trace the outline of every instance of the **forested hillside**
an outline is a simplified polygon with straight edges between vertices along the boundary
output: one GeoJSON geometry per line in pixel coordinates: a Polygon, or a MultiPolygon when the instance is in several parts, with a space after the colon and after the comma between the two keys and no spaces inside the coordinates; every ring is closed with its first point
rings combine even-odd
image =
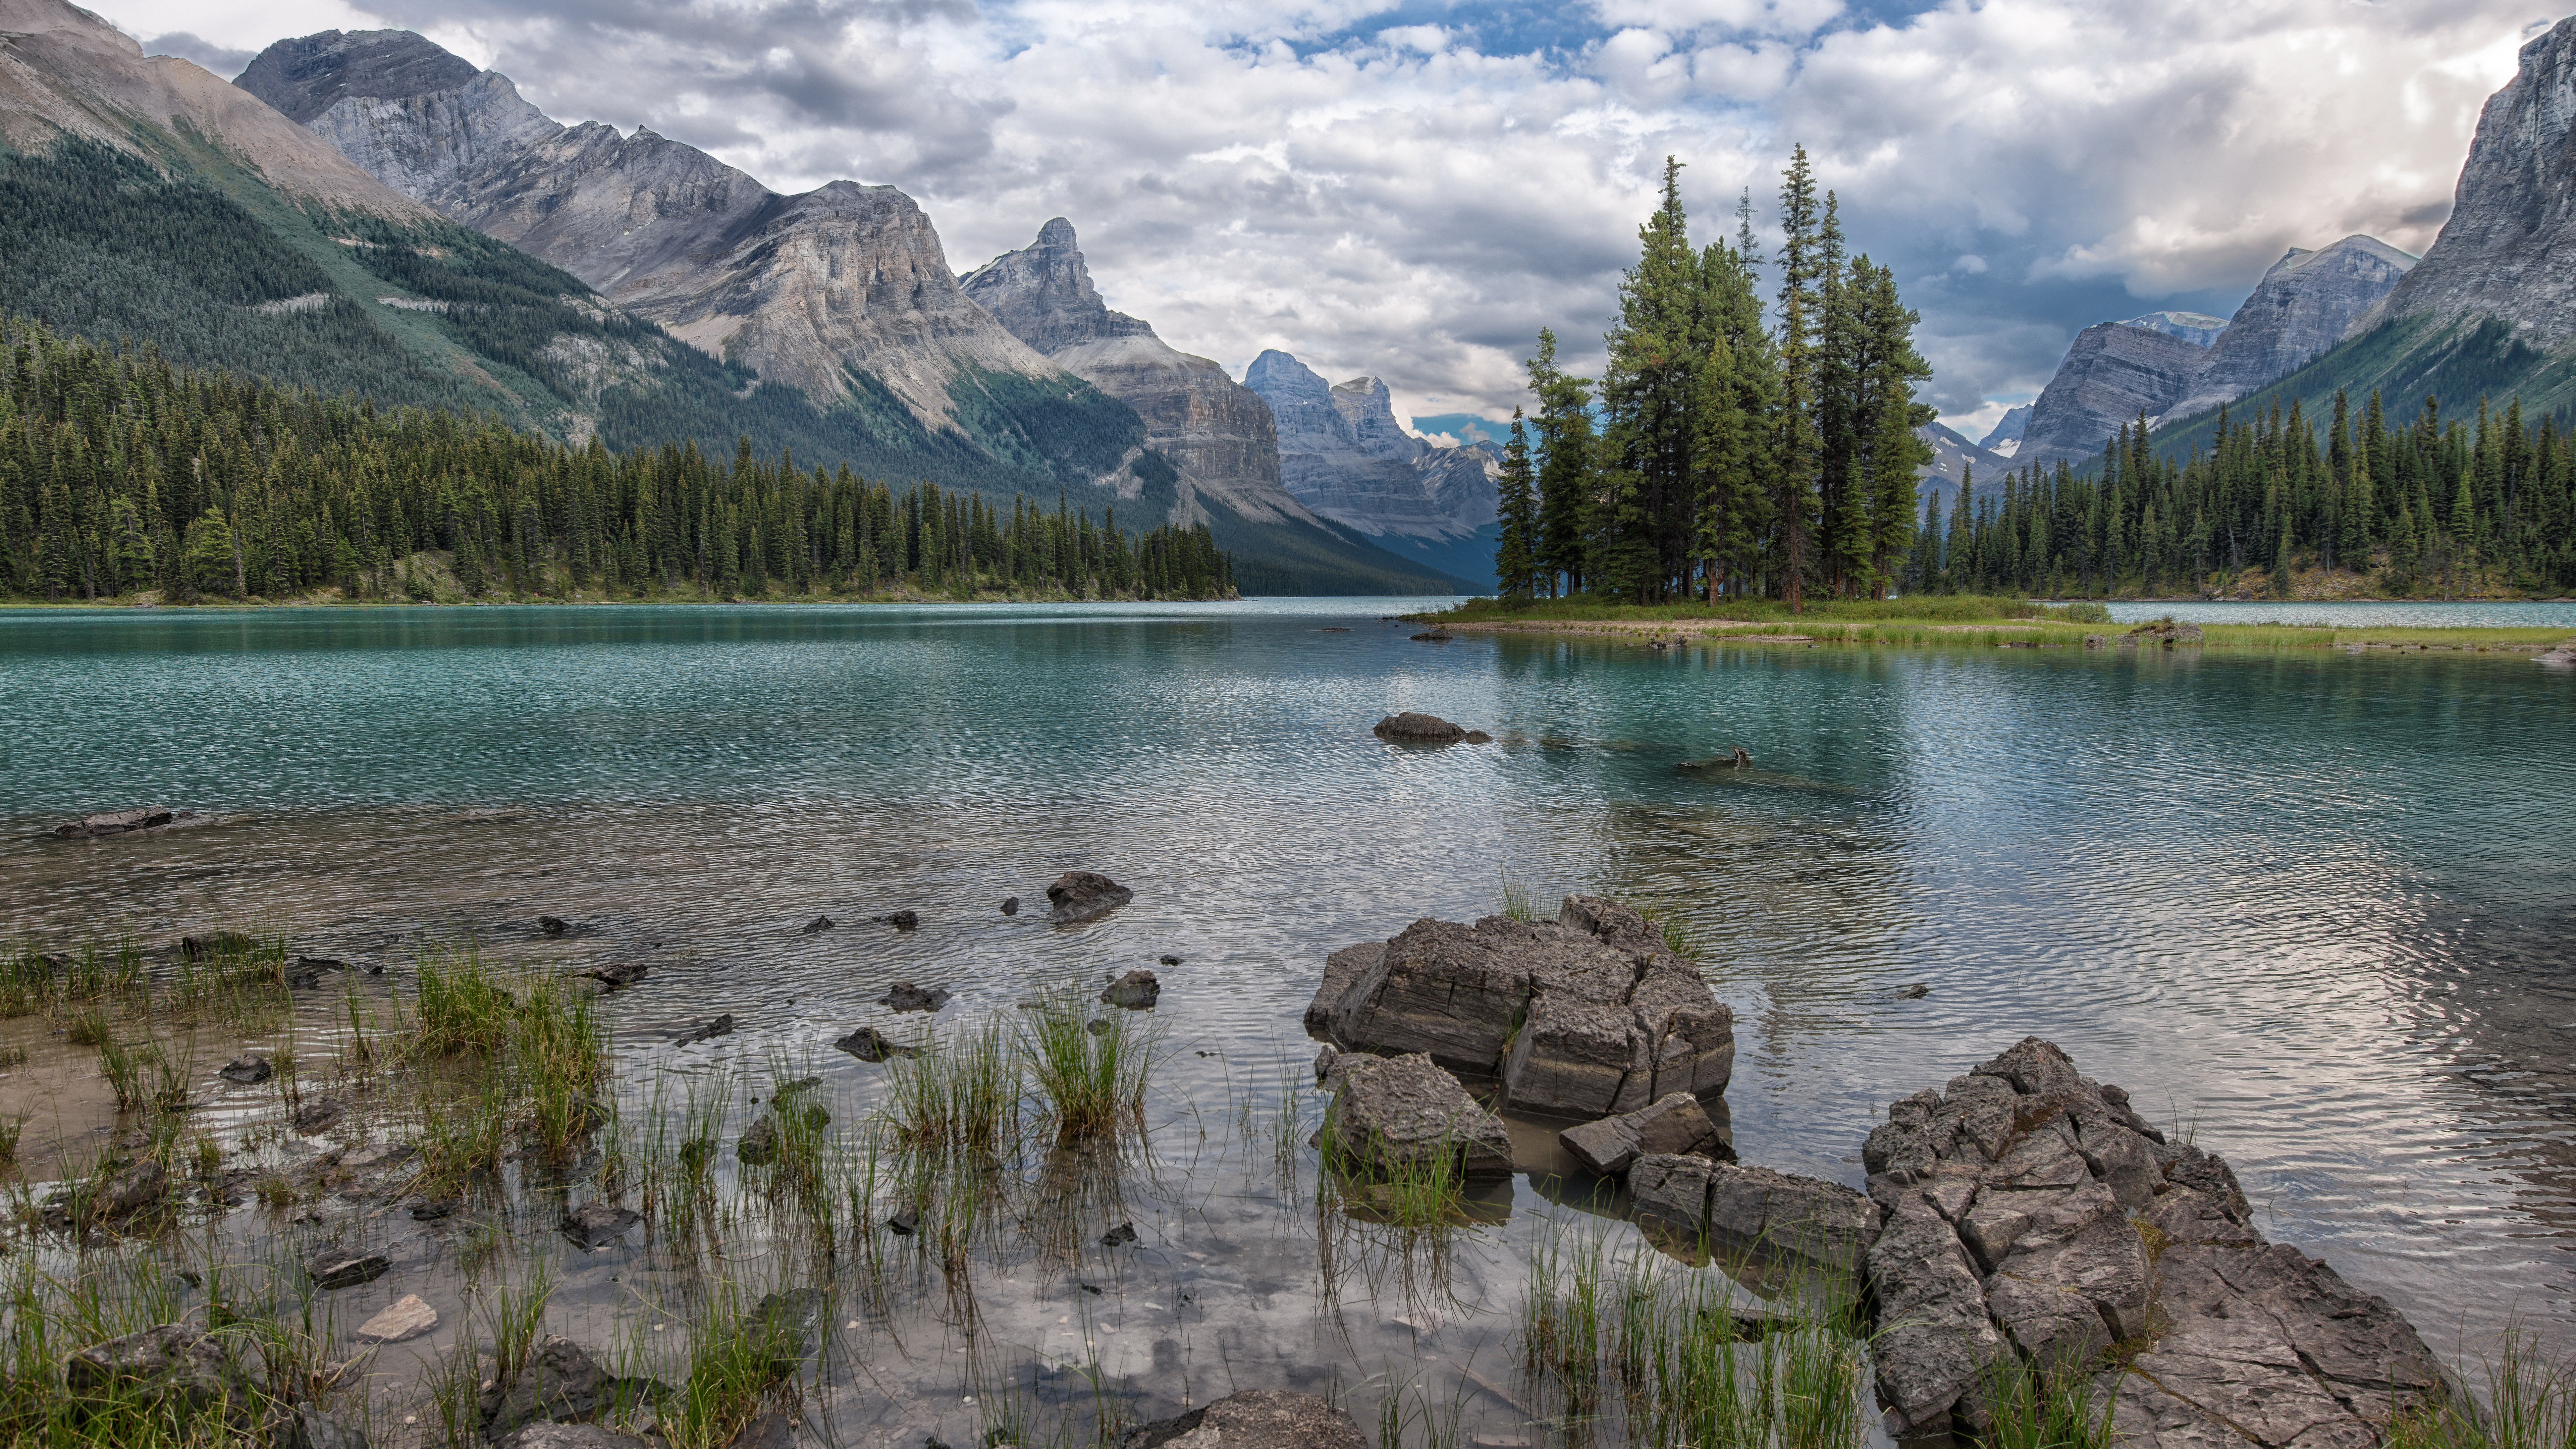
{"type": "Polygon", "coordinates": [[[2576,592],[2576,442],[2553,417],[2528,425],[2519,400],[2463,418],[2428,396],[2412,418],[2391,418],[2375,392],[2359,408],[2339,392],[2323,429],[2295,402],[2256,414],[2222,409],[2209,430],[2216,447],[2177,460],[2150,439],[2144,418],[2119,432],[2096,465],[2079,475],[2067,464],[2008,475],[2003,492],[1970,501],[1954,489],[1944,522],[1942,498],[1934,494],[1907,574],[1913,587],[1950,591],[2083,594],[2192,592],[2259,567],[2271,592],[2287,594],[2301,569],[2362,575],[2376,594],[2435,596],[2493,592],[2576,592]]]}
{"type": "Polygon", "coordinates": [[[988,591],[1103,597],[1214,598],[1233,592],[1230,560],[1202,527],[1129,534],[1066,503],[1015,498],[1007,512],[981,497],[922,482],[899,492],[841,465],[830,472],[756,454],[747,439],[714,458],[691,443],[615,452],[597,438],[576,449],[509,428],[488,414],[396,409],[174,364],[152,347],[106,350],[26,321],[0,320],[8,370],[0,394],[0,595],[83,601],[151,592],[168,601],[278,599],[335,591],[347,597],[761,597],[872,594],[898,588],[956,596],[988,591]]]}

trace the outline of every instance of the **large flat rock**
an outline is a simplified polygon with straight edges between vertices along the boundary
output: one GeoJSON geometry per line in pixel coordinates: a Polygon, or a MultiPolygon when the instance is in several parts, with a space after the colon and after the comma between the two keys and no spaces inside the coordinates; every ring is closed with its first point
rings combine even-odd
{"type": "Polygon", "coordinates": [[[1569,895],[1556,921],[1531,923],[1490,915],[1471,926],[1424,918],[1385,943],[1365,943],[1333,954],[1305,1019],[1309,1033],[1340,1046],[1385,1054],[1426,1053],[1449,1071],[1503,1080],[1503,1105],[1524,1112],[1588,1119],[1635,1111],[1676,1092],[1715,1095],[1728,1085],[1734,1053],[1731,1009],[1716,1000],[1696,966],[1669,949],[1651,923],[1606,899],[1569,895]]]}
{"type": "Polygon", "coordinates": [[[1335,1091],[1327,1128],[1341,1162],[1360,1171],[1389,1171],[1424,1167],[1445,1156],[1471,1176],[1507,1175],[1512,1170],[1512,1152],[1507,1127],[1425,1054],[1393,1058],[1358,1056],[1337,1060],[1330,1079],[1335,1091]]]}
{"type": "Polygon", "coordinates": [[[2196,1147],[2171,1144],[2130,1109],[2125,1091],[2085,1078],[2055,1045],[2030,1037],[1963,1077],[1895,1103],[1863,1147],[1870,1194],[1885,1216],[1866,1263],[1880,1333],[1875,1354],[1879,1392],[1899,1437],[1935,1435],[1982,1422],[1983,1375],[2000,1363],[2033,1373],[2088,1373],[2113,1402],[2114,1429],[2125,1449],[2212,1449],[2250,1443],[2270,1449],[2372,1449],[2403,1402],[2443,1392],[2441,1369],[2415,1332],[2386,1302],[2351,1288],[2326,1264],[2264,1239],[2226,1162],[2196,1147]]]}

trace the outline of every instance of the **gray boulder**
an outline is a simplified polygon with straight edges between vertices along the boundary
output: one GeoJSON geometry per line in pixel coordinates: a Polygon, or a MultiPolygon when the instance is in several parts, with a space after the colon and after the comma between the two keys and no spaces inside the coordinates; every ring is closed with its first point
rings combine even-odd
{"type": "Polygon", "coordinates": [[[1101,918],[1133,900],[1133,891],[1098,873],[1086,871],[1069,871],[1060,876],[1045,892],[1050,903],[1049,922],[1059,925],[1083,923],[1101,918]]]}
{"type": "Polygon", "coordinates": [[[604,1200],[592,1200],[570,1210],[559,1225],[566,1236],[585,1249],[597,1249],[619,1240],[641,1220],[641,1214],[632,1209],[604,1200]]]}
{"type": "Polygon", "coordinates": [[[65,1385],[74,1396],[114,1395],[120,1398],[176,1403],[195,1413],[247,1401],[251,1387],[223,1350],[220,1341],[199,1328],[184,1324],[165,1324],[75,1350],[64,1363],[65,1385]]]}
{"type": "Polygon", "coordinates": [[[1328,958],[1323,982],[1305,1015],[1309,1033],[1340,1046],[1391,1054],[1425,1052],[1451,1071],[1503,1080],[1505,1104],[1516,1110],[1588,1119],[1633,1111],[1673,1093],[1722,1094],[1731,1074],[1734,1046],[1731,1009],[1716,1000],[1696,966],[1669,949],[1653,925],[1615,902],[1569,895],[1556,922],[1532,923],[1491,915],[1470,926],[1424,918],[1386,942],[1351,947],[1328,958]]]}
{"type": "Polygon", "coordinates": [[[1875,1354],[1879,1390],[1901,1438],[1980,1424],[1984,1373],[2006,1361],[2030,1371],[2087,1371],[2113,1400],[2114,1432],[2129,1449],[2193,1449],[2250,1441],[2266,1449],[2374,1446],[2403,1402],[2442,1391],[2440,1367],[2415,1333],[2387,1303],[2351,1289],[2326,1265],[2263,1239],[2228,1164],[2197,1147],[2174,1147],[2132,1110],[2124,1090],[2085,1078],[2055,1045],[2031,1037],[1944,1087],[1895,1102],[1863,1148],[1870,1193],[1886,1223],[1866,1259],[1879,1333],[1875,1354]]]}
{"type": "Polygon", "coordinates": [[[1411,743],[1447,743],[1465,740],[1470,732],[1464,727],[1431,715],[1408,711],[1384,717],[1371,732],[1381,739],[1411,743]]]}
{"type": "Polygon", "coordinates": [[[1639,1156],[1701,1153],[1716,1159],[1733,1159],[1731,1137],[1711,1121],[1697,1097],[1677,1091],[1637,1111],[1584,1124],[1560,1133],[1560,1143],[1590,1170],[1604,1176],[1621,1176],[1639,1156]]]}
{"type": "Polygon", "coordinates": [[[1369,1449],[1369,1444],[1350,1413],[1319,1397],[1278,1390],[1246,1390],[1167,1419],[1150,1422],[1127,1432],[1118,1449],[1287,1449],[1369,1449]]]}
{"type": "Polygon", "coordinates": [[[477,1405],[486,1432],[496,1437],[537,1420],[588,1419],[613,1398],[617,1383],[582,1347],[561,1335],[548,1335],[517,1373],[482,1390],[477,1405]]]}
{"type": "Polygon", "coordinates": [[[382,1276],[391,1266],[386,1254],[332,1249],[321,1253],[308,1263],[307,1271],[316,1289],[335,1290],[362,1285],[382,1276]]]}
{"type": "Polygon", "coordinates": [[[283,1413],[276,1418],[267,1431],[272,1449],[368,1449],[369,1439],[363,1430],[311,1404],[304,1404],[283,1413]]]}
{"type": "Polygon", "coordinates": [[[1099,998],[1103,1003],[1134,1010],[1152,1008],[1159,1001],[1159,982],[1155,972],[1139,968],[1131,970],[1106,985],[1099,998]]]}
{"type": "Polygon", "coordinates": [[[1840,1185],[1757,1166],[1686,1156],[1657,1154],[1638,1157],[1629,1170],[1629,1188],[1636,1212],[1688,1233],[1699,1233],[1707,1247],[1785,1267],[1857,1276],[1880,1227],[1880,1209],[1862,1194],[1840,1185]]]}
{"type": "Polygon", "coordinates": [[[56,838],[85,838],[120,834],[155,829],[172,823],[176,816],[172,811],[155,807],[144,807],[124,811],[93,814],[57,825],[51,832],[56,838]]]}
{"type": "Polygon", "coordinates": [[[1445,1153],[1456,1157],[1468,1175],[1509,1174],[1512,1166],[1511,1144],[1505,1125],[1476,1101],[1426,1054],[1391,1058],[1351,1055],[1335,1063],[1336,1091],[1326,1131],[1331,1149],[1343,1163],[1365,1170],[1422,1165],[1445,1153]]]}

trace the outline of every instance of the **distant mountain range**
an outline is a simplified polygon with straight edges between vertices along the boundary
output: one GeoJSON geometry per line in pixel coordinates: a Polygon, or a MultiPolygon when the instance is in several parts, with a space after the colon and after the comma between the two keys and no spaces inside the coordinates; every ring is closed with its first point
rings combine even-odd
{"type": "Polygon", "coordinates": [[[743,437],[761,454],[983,493],[1065,501],[1133,528],[1203,521],[1237,557],[1236,578],[1250,592],[1450,592],[1466,582],[1376,546],[1363,531],[1315,513],[1280,486],[1267,405],[1212,364],[1163,347],[1148,325],[1098,306],[1082,342],[1025,337],[962,289],[927,215],[897,189],[842,181],[786,197],[693,148],[644,131],[557,124],[521,98],[513,84],[407,32],[322,33],[272,45],[231,85],[180,58],[152,57],[101,18],[57,0],[0,1],[0,309],[39,316],[64,333],[152,342],[174,359],[402,405],[478,409],[575,444],[595,437],[615,449],[683,441],[729,456],[743,437]],[[1230,399],[1232,412],[1189,417],[1192,406],[1230,399]]]}
{"type": "Polygon", "coordinates": [[[2456,188],[2453,208],[2433,246],[2419,259],[2369,236],[2351,236],[2314,251],[2294,248],[2270,269],[2220,332],[2200,337],[2188,314],[2163,313],[2084,329],[2022,423],[2014,465],[2088,462],[2120,425],[2148,416],[2159,448],[2175,455],[2208,445],[2222,407],[2240,414],[2299,404],[2311,420],[2328,416],[2338,390],[2357,405],[2376,390],[2386,406],[2412,413],[2429,394],[2453,410],[2518,397],[2528,414],[2576,406],[2576,103],[2576,18],[2569,18],[2521,47],[2516,77],[2487,102],[2456,188]]]}

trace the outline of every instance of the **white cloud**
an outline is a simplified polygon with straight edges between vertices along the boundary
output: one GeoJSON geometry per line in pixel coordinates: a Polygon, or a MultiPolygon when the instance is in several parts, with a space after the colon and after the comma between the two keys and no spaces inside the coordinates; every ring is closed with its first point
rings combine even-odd
{"type": "MultiPolygon", "coordinates": [[[[1854,17],[1836,0],[1596,0],[1524,35],[1530,14],[1456,3],[1427,25],[1376,0],[999,0],[436,0],[366,0],[369,11],[505,71],[558,119],[640,124],[704,146],[782,190],[847,177],[900,184],[928,207],[960,269],[1027,242],[1048,216],[1071,217],[1111,304],[1149,319],[1170,342],[1236,368],[1266,345],[1292,350],[1330,378],[1371,372],[1438,410],[1508,415],[1535,330],[1552,324],[1578,359],[1596,346],[1667,152],[1686,160],[1685,197],[1714,236],[1747,186],[1766,219],[1789,143],[1805,142],[1857,248],[1895,265],[1923,319],[1938,405],[1964,419],[2037,387],[2080,325],[2168,304],[2223,312],[2284,249],[2365,231],[2420,253],[2437,230],[2481,100],[2507,78],[2533,12],[2508,0],[2174,0],[1949,0],[1892,23],[1854,17]]],[[[104,13],[140,35],[190,30],[214,47],[258,48],[279,35],[378,23],[337,0],[266,4],[107,0],[104,13]]]]}

